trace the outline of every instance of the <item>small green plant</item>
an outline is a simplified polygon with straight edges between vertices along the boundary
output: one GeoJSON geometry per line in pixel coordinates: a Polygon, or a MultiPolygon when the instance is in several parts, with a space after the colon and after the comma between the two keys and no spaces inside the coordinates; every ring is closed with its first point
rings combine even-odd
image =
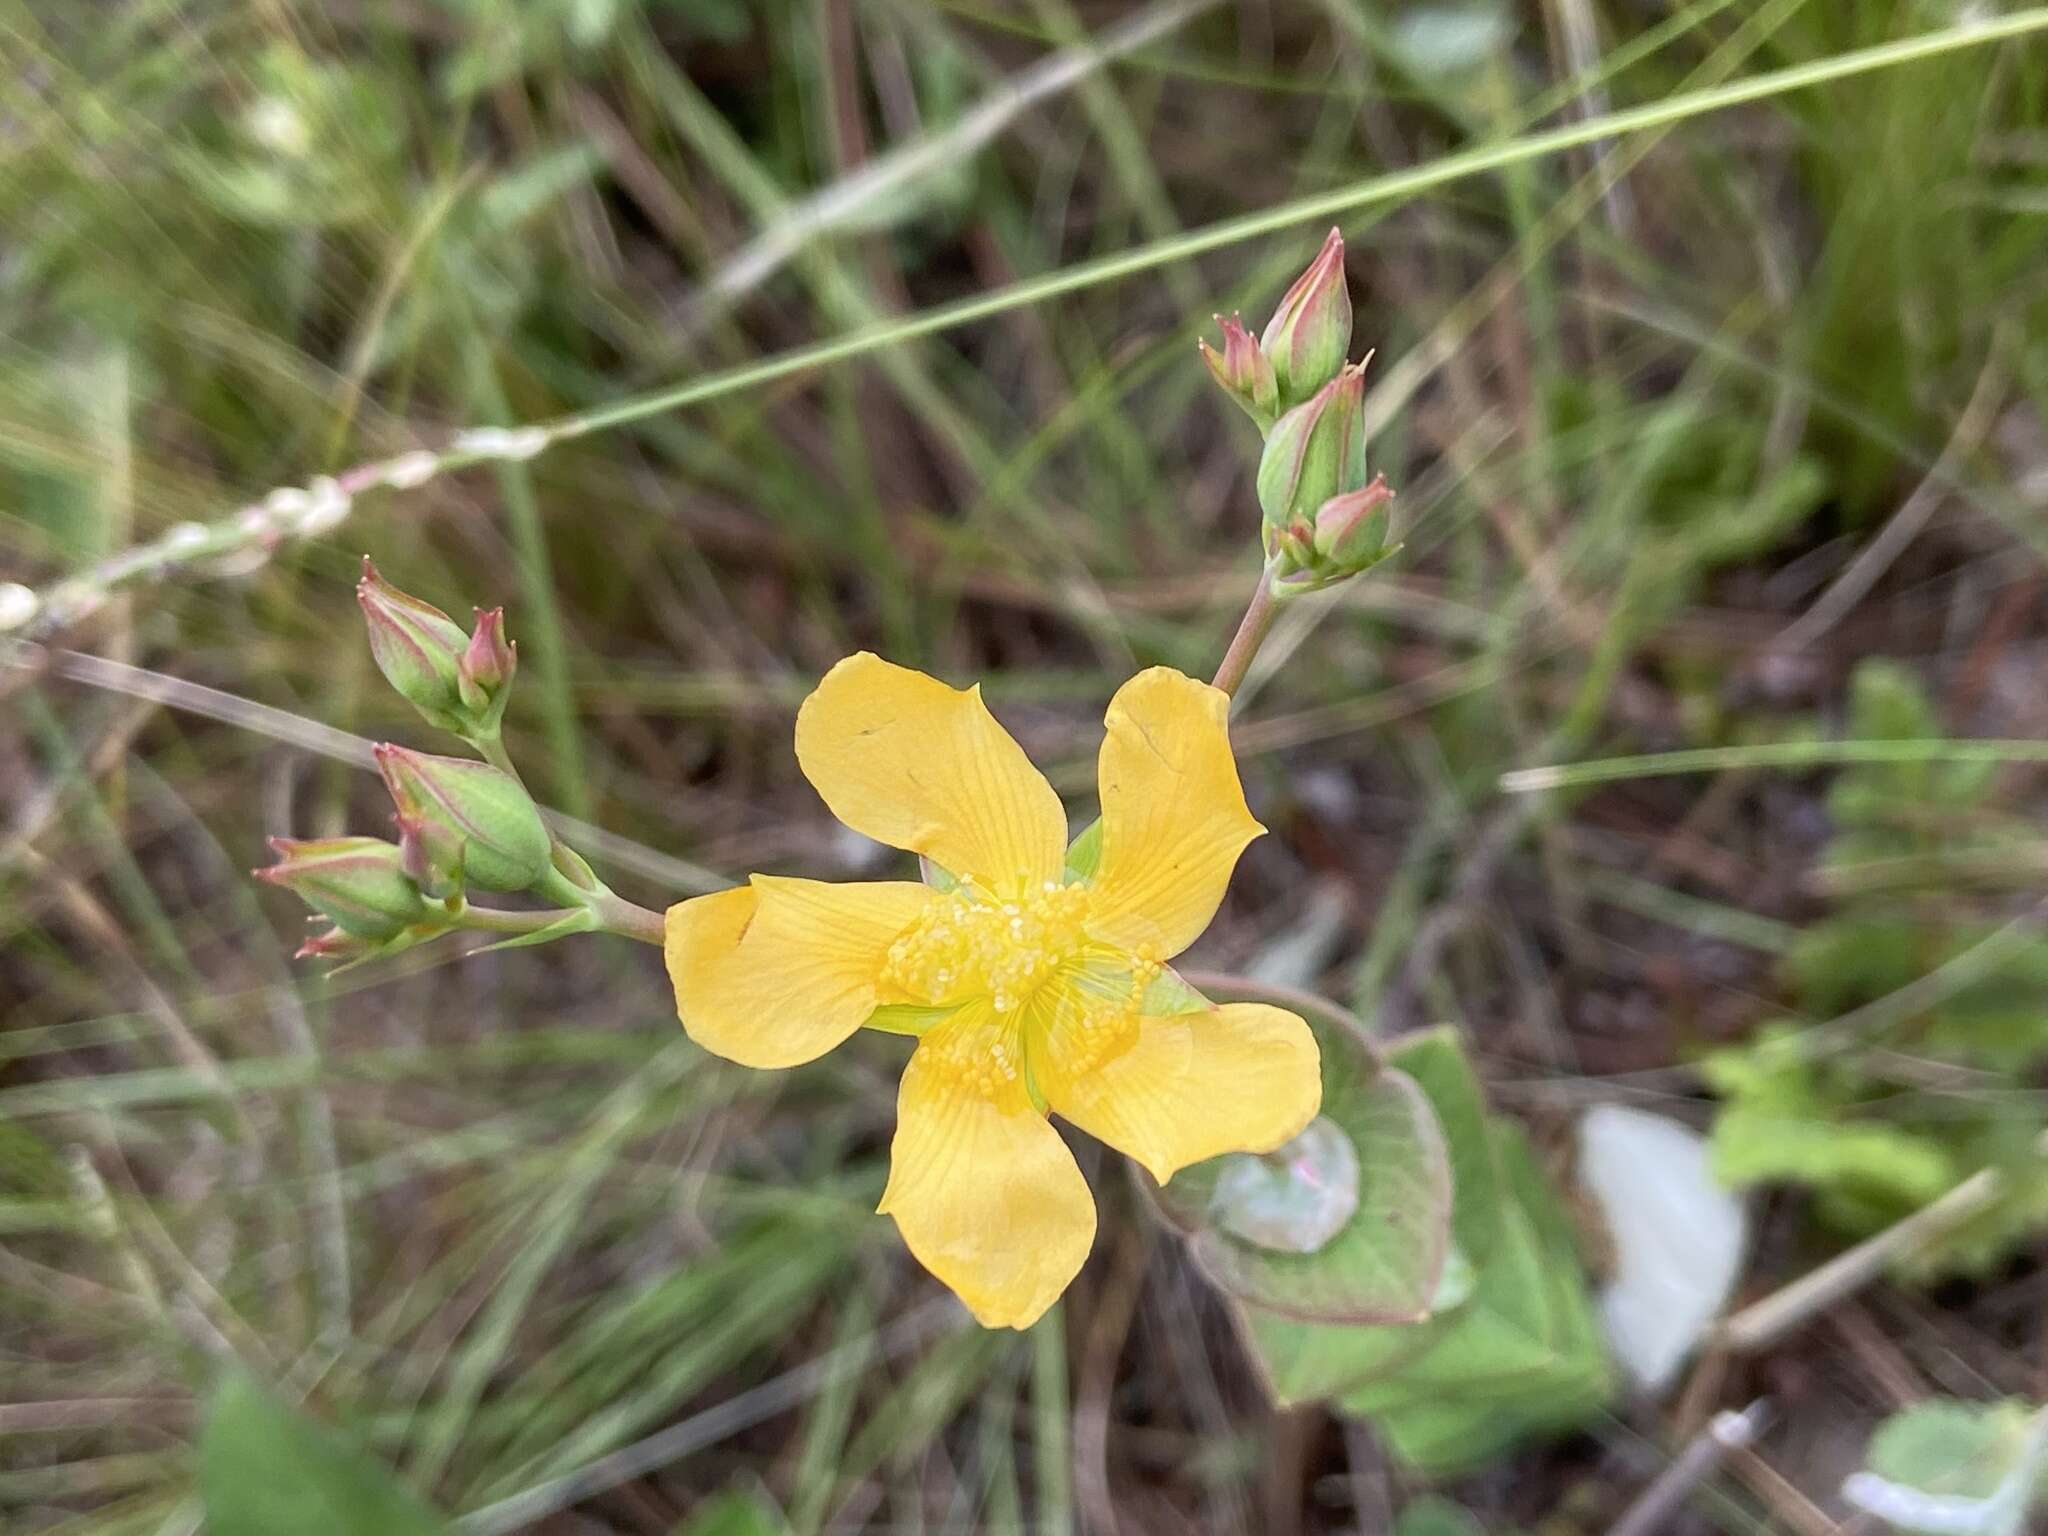
{"type": "MultiPolygon", "coordinates": [[[[1860,765],[1843,770],[1828,798],[1836,828],[1821,863],[1820,882],[1843,895],[1833,915],[1803,931],[1785,959],[1787,990],[1803,1013],[1835,1023],[1769,1022],[1749,1042],[1707,1055],[1702,1068],[1723,1102],[1712,1136],[1716,1171],[1732,1184],[1788,1183],[1810,1190],[1818,1218],[1845,1236],[1862,1236],[1918,1210],[1983,1168],[2037,1169],[2044,1123],[2027,1075],[2048,1056],[2048,1015],[2039,1006],[2048,981],[2048,943],[1969,912],[1958,889],[1967,876],[2009,858],[2015,832],[1997,816],[1988,765],[1919,762],[1860,765]]],[[[2048,1182],[2035,1175],[2006,1179],[1991,1206],[1901,1262],[1912,1278],[1982,1272],[2048,1223],[2048,1182]]],[[[1901,664],[1873,659],[1860,666],[1852,683],[1850,733],[1871,740],[1929,740],[1944,735],[1922,684],[1901,664]]]]}
{"type": "Polygon", "coordinates": [[[1916,1404],[1888,1418],[1871,1438],[1864,1469],[1848,1478],[1842,1491],[1849,1502],[1913,1536],[2015,1536],[2025,1525],[2029,1509],[2039,1503],[2044,1462],[2048,1460],[2048,1414],[2013,1400],[1982,1405],[1942,1399],[1916,1404]]]}

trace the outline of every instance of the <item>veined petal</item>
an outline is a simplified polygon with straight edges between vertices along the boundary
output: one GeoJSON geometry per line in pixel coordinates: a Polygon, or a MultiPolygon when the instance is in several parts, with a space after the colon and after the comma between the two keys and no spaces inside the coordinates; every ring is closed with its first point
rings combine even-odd
{"type": "Polygon", "coordinates": [[[907,1245],[922,1264],[957,1293],[983,1326],[1027,1328],[1059,1297],[1087,1258],[1097,1225],[1092,1195],[1060,1135],[1032,1103],[1022,1077],[1021,1050],[1013,1027],[997,1023],[991,1009],[979,1004],[931,1030],[912,1054],[900,1087],[890,1178],[878,1209],[894,1218],[907,1245]]]}
{"type": "Polygon", "coordinates": [[[984,705],[978,688],[961,690],[863,651],[834,665],[798,712],[794,745],[802,770],[840,822],[881,842],[928,857],[956,876],[968,876],[1005,893],[1061,876],[1067,824],[1058,795],[984,705]]]}
{"type": "Polygon", "coordinates": [[[1212,921],[1242,848],[1265,830],[1248,812],[1227,734],[1228,695],[1171,669],[1159,667],[1139,673],[1120,688],[1109,706],[1099,768],[1103,834],[1089,927],[1096,938],[1163,961],[1185,949],[1212,921]]]}
{"type": "Polygon", "coordinates": [[[834,883],[755,875],[750,884],[683,902],[667,910],[664,951],[684,1028],[691,1038],[717,1055],[757,1069],[788,1067],[819,1057],[853,1033],[876,1007],[878,980],[889,946],[936,895],[915,882],[834,883]]]}
{"type": "Polygon", "coordinates": [[[1289,1141],[1315,1117],[1321,1104],[1320,1057],[1313,1036],[1302,1019],[1274,1006],[1241,1003],[1162,1017],[1093,1018],[1080,1030],[1053,1025],[1033,1057],[1033,1072],[1053,1109],[1080,1128],[1139,1162],[1162,1184],[1183,1167],[1230,1151],[1267,1152],[1289,1141]]]}

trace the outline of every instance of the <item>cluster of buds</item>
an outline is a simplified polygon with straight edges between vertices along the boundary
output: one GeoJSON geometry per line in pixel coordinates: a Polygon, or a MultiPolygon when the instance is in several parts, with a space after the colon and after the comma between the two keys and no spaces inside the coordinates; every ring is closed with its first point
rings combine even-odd
{"type": "Polygon", "coordinates": [[[373,656],[386,679],[429,723],[459,736],[492,761],[434,755],[387,743],[375,747],[376,764],[393,804],[397,838],[269,839],[278,862],[253,873],[300,896],[324,926],[298,950],[298,956],[351,962],[394,953],[458,928],[487,926],[515,932],[520,914],[479,912],[468,905],[469,891],[528,892],[565,903],[571,910],[559,929],[594,926],[595,903],[610,898],[578,857],[555,840],[502,750],[500,729],[517,655],[505,636],[503,610],[480,611],[467,635],[441,610],[386,583],[366,557],[358,593],[373,656]]]}
{"type": "Polygon", "coordinates": [[[389,683],[430,724],[474,742],[497,738],[517,661],[516,647],[506,639],[503,609],[474,610],[473,630],[467,634],[443,611],[388,584],[365,555],[356,594],[365,619],[373,658],[389,683]]]}
{"type": "Polygon", "coordinates": [[[1347,362],[1354,318],[1345,277],[1342,233],[1333,229],[1313,262],[1288,289],[1262,335],[1255,341],[1236,316],[1218,319],[1225,339],[1221,353],[1202,342],[1200,352],[1220,388],[1250,416],[1266,439],[1257,477],[1264,548],[1279,591],[1296,592],[1328,586],[1371,567],[1392,552],[1387,541],[1392,492],[1381,475],[1368,478],[1363,404],[1365,362],[1347,362]]]}

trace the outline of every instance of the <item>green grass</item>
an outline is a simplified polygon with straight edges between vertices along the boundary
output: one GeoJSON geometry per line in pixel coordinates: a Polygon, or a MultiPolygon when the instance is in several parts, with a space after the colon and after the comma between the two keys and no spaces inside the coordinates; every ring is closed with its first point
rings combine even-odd
{"type": "MultiPolygon", "coordinates": [[[[1200,963],[1240,970],[1296,930],[1319,877],[1343,883],[1352,916],[1314,982],[1385,1021],[1456,1018],[1504,1078],[1665,1069],[1771,1015],[1776,956],[1825,913],[1806,816],[1830,767],[1912,754],[1999,763],[1993,810],[2027,821],[2043,723],[2026,690],[2048,342],[2038,145],[2048,126],[2048,11],[1788,0],[1515,8],[1510,51],[1429,64],[1398,6],[1208,6],[798,240],[781,223],[919,135],[943,143],[1012,76],[1130,21],[1126,7],[705,0],[475,0],[405,7],[136,0],[83,9],[0,0],[0,579],[49,586],[289,486],[499,423],[552,424],[546,454],[362,495],[339,530],[269,552],[146,563],[65,643],[212,690],[134,697],[10,657],[0,702],[0,1529],[102,1535],[191,1531],[194,1408],[224,1352],[343,1423],[450,1513],[575,1507],[597,1530],[678,1530],[702,1500],[762,1489],[796,1529],[1092,1530],[1107,1488],[1134,1523],[1257,1532],[1277,1499],[1317,1530],[1350,1520],[1342,1454],[1318,1441],[1298,1486],[1263,1482],[1280,1440],[1218,1309],[1103,1155],[1083,1159],[1104,1206],[1102,1249],[1058,1315],[1030,1339],[966,1332],[874,1215],[903,1043],[875,1036],[796,1074],[748,1075],[681,1043],[656,957],[601,939],[463,960],[436,952],[326,983],[289,967],[299,914],[245,878],[267,834],[382,830],[376,786],[319,727],[427,744],[370,666],[349,592],[358,555],[451,611],[505,602],[524,658],[507,734],[539,796],[624,841],[605,876],[650,906],[755,868],[838,878],[868,872],[795,772],[790,717],[815,676],[853,647],[974,679],[1086,816],[1101,706],[1134,665],[1212,669],[1254,572],[1251,436],[1192,356],[1212,309],[1260,317],[1333,218],[1346,229],[1376,436],[1407,548],[1365,585],[1287,615],[1252,680],[1237,727],[1250,797],[1267,825],[1200,963]],[[1946,740],[1844,740],[1847,664],[1879,649],[1932,680],[1946,740]],[[1925,483],[1939,509],[1843,617],[1784,657],[1770,650],[1925,483]],[[1581,70],[1554,49],[1544,10],[1583,11],[1601,54],[1581,70]],[[780,257],[741,282],[732,263],[765,231],[780,257]]],[[[2032,900],[1916,886],[1930,933],[2032,900]]],[[[1578,1496],[1567,1464],[1529,1451],[1519,1522],[1578,1496]]]]}

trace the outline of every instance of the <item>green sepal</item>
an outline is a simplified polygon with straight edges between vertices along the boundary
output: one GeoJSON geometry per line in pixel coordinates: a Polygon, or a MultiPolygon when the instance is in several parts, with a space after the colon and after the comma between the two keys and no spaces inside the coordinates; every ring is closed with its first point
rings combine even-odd
{"type": "Polygon", "coordinates": [[[1170,967],[1163,967],[1148,985],[1140,1001],[1140,1012],[1147,1017],[1161,1017],[1211,1011],[1216,1005],[1170,967]]]}
{"type": "Polygon", "coordinates": [[[959,1010],[957,1005],[888,1004],[877,1007],[863,1022],[862,1027],[915,1038],[920,1037],[936,1024],[959,1010]]]}
{"type": "Polygon", "coordinates": [[[601,926],[594,912],[584,909],[571,913],[556,922],[536,931],[511,936],[481,947],[470,953],[483,954],[544,943],[573,934],[595,931],[601,926]]]}
{"type": "Polygon", "coordinates": [[[1099,868],[1102,850],[1103,824],[1099,817],[1085,828],[1070,844],[1065,860],[1067,883],[1092,879],[1099,868]]]}

